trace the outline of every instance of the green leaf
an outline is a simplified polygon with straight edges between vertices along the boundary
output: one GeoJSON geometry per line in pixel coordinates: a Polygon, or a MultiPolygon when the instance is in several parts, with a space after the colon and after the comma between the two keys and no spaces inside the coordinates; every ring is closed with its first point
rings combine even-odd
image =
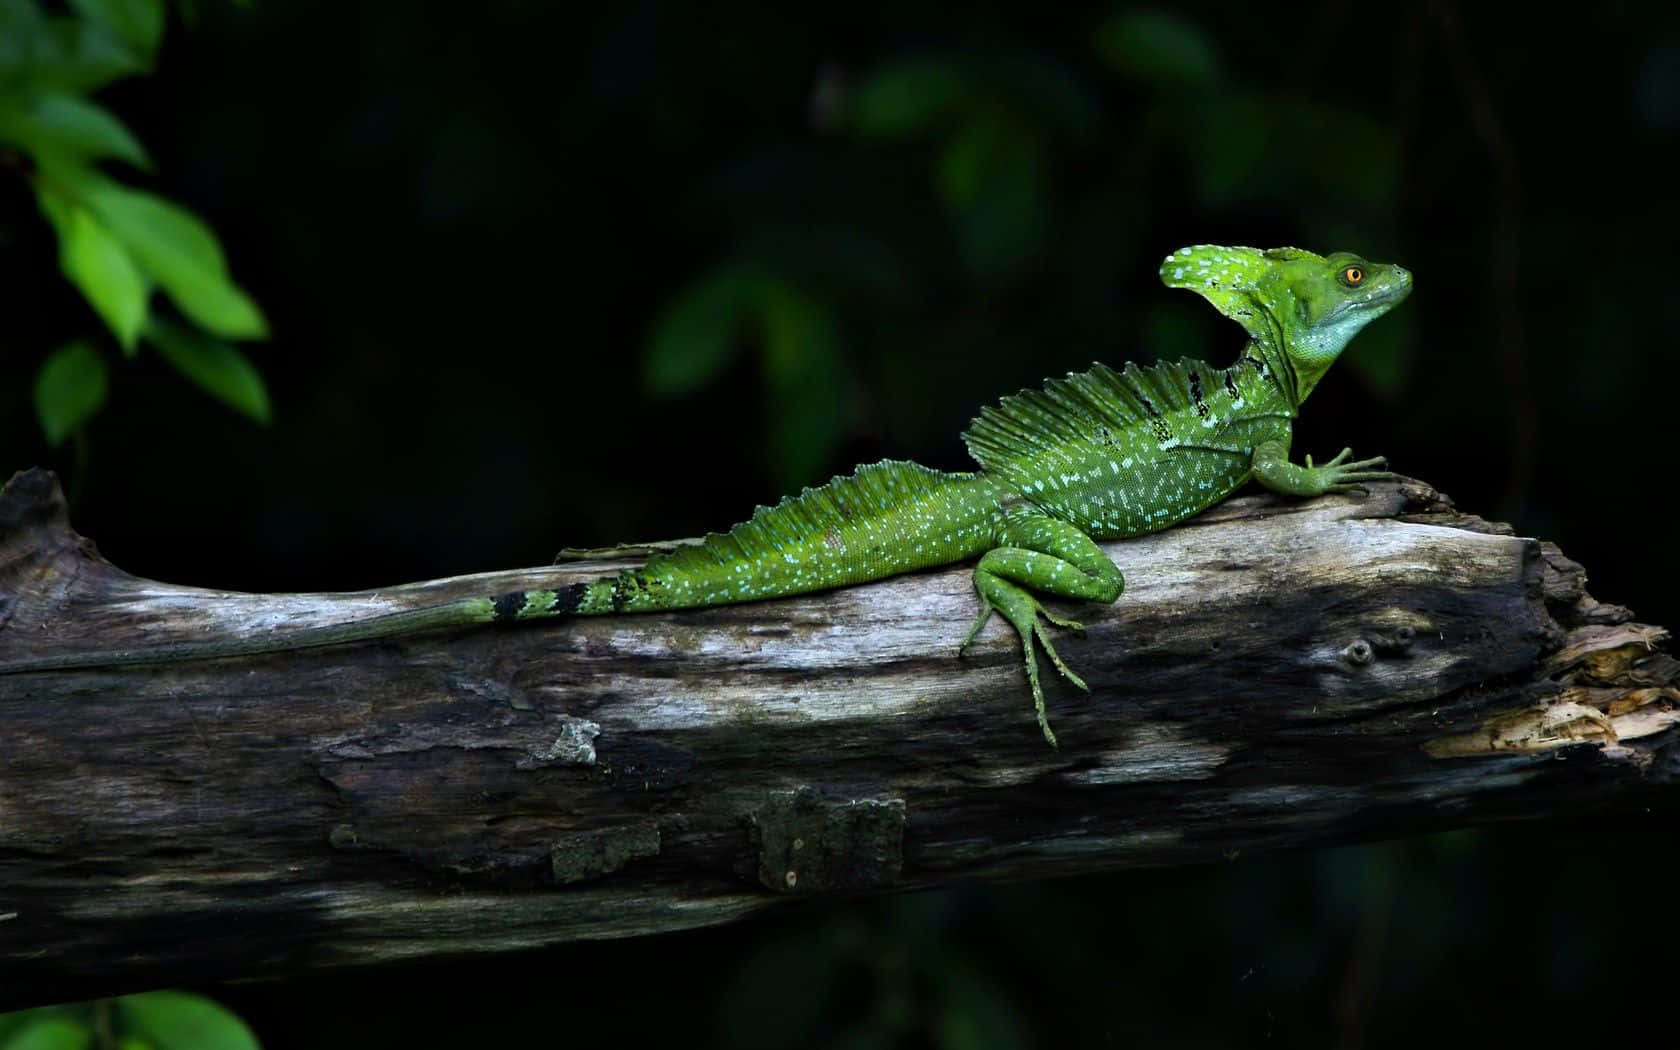
{"type": "Polygon", "coordinates": [[[132,354],[146,316],[150,286],[123,246],[88,212],[76,208],[71,217],[69,235],[61,241],[61,266],[66,274],[83,292],[90,303],[106,322],[126,353],[132,354]]]}
{"type": "Polygon", "coordinates": [[[153,317],[146,326],[143,336],[174,368],[201,388],[237,411],[260,423],[267,424],[271,419],[271,407],[265,385],[259,372],[239,350],[230,344],[192,329],[153,317]]]}
{"type": "Polygon", "coordinates": [[[760,221],[738,236],[738,256],[771,271],[808,286],[833,288],[848,294],[860,294],[875,302],[911,302],[919,295],[918,282],[924,276],[900,257],[889,243],[874,231],[867,231],[847,222],[820,223],[807,219],[785,222],[760,221]]]}
{"type": "Polygon", "coordinates": [[[106,362],[90,344],[76,340],[49,355],[36,377],[34,392],[36,414],[49,444],[55,447],[85,424],[104,405],[108,392],[109,381],[106,362]]]}
{"type": "Polygon", "coordinates": [[[231,1012],[205,997],[174,991],[162,991],[126,996],[115,1001],[121,1026],[125,1033],[141,1037],[166,1050],[260,1050],[260,1045],[247,1025],[231,1012]]]}
{"type": "Polygon", "coordinates": [[[140,268],[166,292],[183,313],[213,333],[232,339],[265,338],[268,333],[267,323],[254,301],[230,279],[222,250],[213,232],[190,211],[154,195],[131,190],[94,173],[53,172],[54,176],[73,179],[72,192],[120,239],[140,268]]]}
{"type": "MultiPolygon", "coordinates": [[[[9,1050],[13,1040],[27,1031],[49,1021],[81,1026],[81,1015],[86,1011],[78,1004],[30,1008],[0,1013],[0,1050],[9,1050]]],[[[0,0],[0,16],[3,16],[4,5],[11,0],[0,0]]]]}
{"type": "Polygon", "coordinates": [[[712,380],[751,342],[749,324],[756,330],[773,411],[769,420],[771,465],[779,481],[790,487],[811,481],[843,436],[851,405],[844,395],[848,382],[839,351],[837,328],[828,309],[792,284],[750,265],[736,265],[715,273],[682,293],[668,308],[658,326],[644,362],[644,384],[650,392],[664,397],[688,393],[712,380]]]}
{"type": "Polygon", "coordinates": [[[37,95],[22,104],[0,108],[0,138],[13,142],[37,157],[89,160],[109,157],[122,160],[144,170],[150,170],[150,161],[140,143],[118,119],[102,107],[72,95],[54,92],[37,95]]]}
{"type": "Polygon", "coordinates": [[[779,484],[789,491],[816,478],[845,435],[852,405],[845,395],[849,385],[841,353],[838,328],[828,309],[799,289],[782,281],[768,280],[761,287],[757,305],[763,336],[763,356],[772,409],[769,419],[771,466],[779,484]]]}
{"type": "Polygon", "coordinates": [[[0,1043],[0,1050],[86,1050],[92,1043],[92,1032],[86,1025],[61,1017],[46,1017],[25,1026],[0,1043]]]}
{"type": "Polygon", "coordinates": [[[56,16],[45,20],[45,35],[33,41],[23,71],[29,81],[38,88],[56,88],[78,93],[91,92],[115,80],[148,70],[149,62],[137,53],[112,30],[103,24],[87,22],[71,16],[56,16]]]}
{"type": "Polygon", "coordinates": [[[26,84],[33,89],[59,89],[77,93],[87,93],[119,77],[144,70],[148,64],[108,26],[66,15],[45,15],[37,2],[13,1],[0,4],[0,82],[26,84]]]}
{"type": "Polygon", "coordinates": [[[1100,55],[1117,71],[1145,80],[1167,85],[1209,83],[1218,79],[1220,71],[1218,58],[1211,41],[1201,29],[1178,15],[1162,11],[1131,10],[1116,14],[1103,23],[1096,33],[1095,46],[1100,55]]]}
{"type": "Polygon", "coordinates": [[[6,0],[0,3],[0,78],[16,82],[25,80],[21,74],[34,69],[45,58],[56,57],[58,53],[58,40],[51,30],[47,19],[33,0],[6,0]]]}
{"type": "Polygon", "coordinates": [[[746,309],[754,298],[760,279],[754,271],[736,266],[713,274],[686,288],[666,307],[656,325],[643,361],[643,387],[654,396],[680,396],[698,389],[724,370],[737,355],[741,346],[740,332],[746,309]]]}
{"type": "Polygon", "coordinates": [[[41,208],[58,232],[60,248],[60,266],[66,277],[77,286],[109,327],[128,356],[133,356],[140,330],[146,316],[150,285],[122,244],[88,211],[72,204],[43,186],[38,195],[41,208]]]}
{"type": "Polygon", "coordinates": [[[852,123],[857,132],[867,136],[893,138],[916,134],[954,110],[966,95],[967,85],[961,71],[955,63],[945,59],[925,58],[896,62],[876,71],[860,85],[852,102],[852,123]]]}
{"type": "Polygon", "coordinates": [[[1191,151],[1194,182],[1204,206],[1214,209],[1270,195],[1301,199],[1334,199],[1340,207],[1356,203],[1376,212],[1387,212],[1397,196],[1399,180],[1398,147],[1392,132],[1363,114],[1306,100],[1232,90],[1199,99],[1176,130],[1191,151]]]}
{"type": "Polygon", "coordinates": [[[991,114],[974,118],[944,146],[936,178],[942,197],[960,221],[965,259],[976,274],[989,279],[1008,275],[1030,260],[1041,247],[1046,223],[1045,149],[1039,140],[1021,124],[991,114]]]}
{"type": "Polygon", "coordinates": [[[992,96],[1037,128],[1067,135],[1080,139],[1103,132],[1105,118],[1100,105],[1065,62],[1053,61],[1036,52],[1024,51],[1006,51],[985,66],[985,82],[992,96]]]}
{"type": "Polygon", "coordinates": [[[113,30],[117,36],[147,59],[151,58],[161,39],[165,24],[166,9],[163,0],[69,0],[70,6],[87,20],[101,23],[113,30]]]}

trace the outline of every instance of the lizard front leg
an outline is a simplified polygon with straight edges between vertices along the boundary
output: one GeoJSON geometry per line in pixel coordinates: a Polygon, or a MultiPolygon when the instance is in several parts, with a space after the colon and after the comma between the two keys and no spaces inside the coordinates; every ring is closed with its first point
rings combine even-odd
{"type": "Polygon", "coordinates": [[[1034,650],[1035,637],[1059,672],[1084,691],[1088,685],[1060,659],[1040,618],[1060,626],[1083,629],[1080,623],[1051,614],[1026,587],[1056,596],[1112,603],[1124,590],[1124,576],[1090,537],[1069,523],[1036,513],[1012,515],[999,536],[1001,545],[984,554],[975,570],[974,581],[982,603],[982,611],[959,648],[959,653],[969,645],[995,608],[1014,626],[1020,638],[1039,725],[1047,741],[1054,747],[1058,742],[1049,725],[1034,650]]]}
{"type": "Polygon", "coordinates": [[[1253,453],[1253,477],[1268,489],[1284,494],[1305,497],[1349,491],[1364,482],[1386,480],[1397,476],[1383,468],[1387,461],[1381,456],[1349,462],[1352,449],[1345,448],[1330,461],[1314,467],[1311,455],[1307,456],[1305,466],[1289,463],[1287,442],[1269,441],[1256,446],[1253,453]]]}

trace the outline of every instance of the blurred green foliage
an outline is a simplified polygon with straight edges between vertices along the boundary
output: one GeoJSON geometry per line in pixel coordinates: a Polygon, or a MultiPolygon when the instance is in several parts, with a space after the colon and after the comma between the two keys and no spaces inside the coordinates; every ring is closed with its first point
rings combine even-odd
{"type": "Polygon", "coordinates": [[[846,388],[850,381],[837,345],[838,324],[834,313],[796,284],[750,263],[738,263],[704,276],[677,295],[667,307],[644,358],[644,386],[651,396],[666,398],[695,393],[724,373],[748,340],[758,347],[767,401],[776,408],[770,413],[766,438],[779,479],[788,487],[811,478],[828,461],[850,418],[846,388]]]}
{"type": "MultiPolygon", "coordinates": [[[[268,325],[256,303],[231,280],[219,241],[193,213],[155,194],[123,185],[99,166],[110,160],[150,173],[153,164],[139,141],[114,114],[88,97],[112,82],[152,70],[168,18],[164,0],[71,0],[67,14],[49,11],[34,0],[0,0],[0,164],[17,172],[32,185],[41,214],[57,233],[59,269],[78,290],[126,357],[133,357],[143,342],[156,348],[182,375],[229,406],[259,422],[267,422],[271,411],[260,375],[231,341],[267,337],[268,325]],[[159,289],[196,328],[173,325],[152,303],[152,292],[159,289]]],[[[106,402],[111,371],[92,334],[72,339],[46,358],[34,384],[35,413],[50,446],[80,433],[106,402]]]]}
{"type": "Polygon", "coordinates": [[[0,1050],[259,1050],[259,1043],[246,1023],[213,1001],[200,995],[169,991],[144,993],[84,1003],[45,1007],[0,1014],[0,1050]]]}
{"type": "MultiPolygon", "coordinates": [[[[837,66],[819,72],[810,103],[818,137],[804,147],[814,165],[842,156],[852,171],[817,216],[784,194],[812,188],[810,177],[738,193],[723,183],[735,251],[678,293],[654,326],[644,360],[644,388],[659,397],[704,396],[746,345],[760,350],[766,409],[763,456],[782,489],[820,479],[862,424],[855,362],[871,357],[915,359],[942,339],[934,310],[904,309],[906,298],[936,294],[971,302],[1032,296],[1056,273],[1067,274],[1066,287],[1045,297],[1048,308],[1073,289],[1137,267],[1137,239],[1158,194],[1156,155],[1168,156],[1191,173],[1196,208],[1212,211],[1285,201],[1303,223],[1341,232],[1340,244],[1391,244],[1396,226],[1398,154],[1392,133],[1370,112],[1243,83],[1225,72],[1211,36],[1186,17],[1167,11],[1124,9],[1101,21],[1089,40],[1090,64],[1071,66],[1028,51],[1001,49],[911,54],[882,61],[855,78],[837,66]],[[1104,76],[1124,78],[1132,105],[1106,106],[1104,76]],[[925,251],[929,240],[954,245],[954,254],[925,251]],[[905,222],[906,209],[938,223],[905,222]]],[[[1381,394],[1397,396],[1409,371],[1410,329],[1399,325],[1364,337],[1352,363],[1381,394]]],[[[1207,351],[1203,326],[1153,323],[1147,352],[1159,357],[1199,356],[1207,351]]],[[[775,167],[786,177],[789,160],[760,154],[725,162],[736,173],[775,167]]]]}

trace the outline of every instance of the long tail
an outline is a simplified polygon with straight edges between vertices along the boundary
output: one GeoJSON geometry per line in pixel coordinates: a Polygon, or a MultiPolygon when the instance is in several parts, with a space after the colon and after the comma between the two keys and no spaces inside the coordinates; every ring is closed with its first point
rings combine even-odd
{"type": "Polygon", "coordinates": [[[966,559],[988,549],[996,532],[998,496],[985,475],[945,474],[910,462],[884,461],[757,511],[748,522],[696,544],[653,557],[643,567],[600,580],[549,590],[528,590],[470,598],[345,623],[229,639],[77,653],[64,653],[0,662],[0,675],[26,672],[199,661],[328,646],[472,625],[557,617],[659,611],[744,602],[839,587],[966,559]]]}
{"type": "Polygon", "coordinates": [[[515,592],[495,599],[495,621],[507,621],[569,615],[604,615],[712,606],[773,598],[845,586],[971,558],[994,544],[999,498],[993,482],[984,475],[943,473],[911,462],[882,461],[764,508],[726,533],[709,535],[699,544],[653,557],[640,569],[554,591],[515,592]]]}

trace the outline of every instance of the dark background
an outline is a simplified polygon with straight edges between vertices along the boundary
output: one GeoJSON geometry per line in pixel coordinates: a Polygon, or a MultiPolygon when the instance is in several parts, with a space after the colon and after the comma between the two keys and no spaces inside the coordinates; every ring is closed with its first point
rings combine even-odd
{"type": "MultiPolygon", "coordinates": [[[[1592,572],[1592,592],[1658,624],[1680,623],[1664,523],[1674,472],[1675,135],[1680,126],[1680,24],[1671,5],[1593,4],[1560,19],[1495,4],[1180,5],[1158,18],[1123,7],[749,6],[340,3],[290,1],[177,15],[154,77],[125,82],[100,97],[134,126],[160,168],[143,182],[208,218],[275,332],[248,350],[268,380],[276,418],[266,429],[224,410],[148,354],[122,362],[81,452],[46,447],[28,408],[31,377],[49,349],[100,326],[54,265],[55,244],[21,179],[0,180],[0,470],[50,465],[74,492],[74,524],[125,570],[175,582],[255,590],[351,589],[550,561],[558,547],[681,536],[724,527],[787,491],[884,455],[962,469],[961,427],[986,400],[1097,360],[1233,355],[1242,333],[1191,296],[1159,287],[1155,265],[1172,248],[1202,242],[1355,250],[1414,270],[1413,298],[1359,338],[1310,402],[1296,431],[1297,452],[1382,454],[1475,512],[1558,542],[1592,572]],[[696,307],[716,287],[744,288],[729,311],[696,307]]],[[[1342,1045],[1604,1037],[1664,976],[1644,965],[1676,859],[1672,798],[1649,807],[1222,865],[809,906],[720,930],[210,991],[248,1016],[269,1047],[646,1038],[692,1045],[1342,1045]]]]}

